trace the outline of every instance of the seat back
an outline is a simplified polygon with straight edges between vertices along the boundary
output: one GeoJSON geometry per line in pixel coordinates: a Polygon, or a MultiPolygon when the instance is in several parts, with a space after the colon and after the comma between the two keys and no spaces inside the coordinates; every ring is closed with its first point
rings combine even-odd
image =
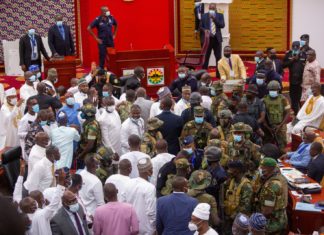
{"type": "Polygon", "coordinates": [[[19,147],[15,147],[10,149],[6,151],[2,154],[2,165],[4,169],[6,177],[7,177],[9,184],[11,190],[13,191],[16,182],[20,172],[20,161],[21,155],[22,153],[20,145],[19,147]]]}

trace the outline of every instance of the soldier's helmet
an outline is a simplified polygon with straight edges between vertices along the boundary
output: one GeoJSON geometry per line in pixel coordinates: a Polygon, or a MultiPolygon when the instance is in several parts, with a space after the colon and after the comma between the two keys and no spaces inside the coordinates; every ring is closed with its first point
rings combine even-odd
{"type": "Polygon", "coordinates": [[[154,117],[152,118],[151,118],[148,120],[147,127],[148,130],[155,130],[159,128],[163,125],[164,122],[161,120],[155,117],[154,117]]]}
{"type": "Polygon", "coordinates": [[[195,92],[191,93],[189,101],[190,104],[200,104],[202,100],[201,95],[199,92],[195,92]]]}
{"type": "Polygon", "coordinates": [[[191,189],[202,190],[206,189],[211,183],[212,176],[211,175],[208,171],[202,170],[195,170],[191,175],[189,181],[189,185],[191,189]]]}
{"type": "Polygon", "coordinates": [[[274,80],[268,83],[270,84],[267,85],[267,89],[270,90],[280,90],[281,86],[280,88],[280,83],[277,81],[274,80]]]}
{"type": "Polygon", "coordinates": [[[210,139],[208,142],[208,146],[212,146],[220,148],[222,143],[221,140],[217,139],[210,139]]]}
{"type": "Polygon", "coordinates": [[[110,166],[112,162],[112,160],[114,153],[111,148],[108,148],[104,146],[102,146],[97,149],[97,160],[98,160],[105,166],[110,166]]]}
{"type": "Polygon", "coordinates": [[[219,114],[219,118],[222,119],[231,118],[232,116],[232,112],[228,109],[224,109],[220,111],[219,114]]]}
{"type": "Polygon", "coordinates": [[[208,161],[213,162],[219,162],[222,156],[222,152],[220,148],[212,146],[210,146],[206,148],[204,152],[204,155],[208,161]]]}
{"type": "Polygon", "coordinates": [[[82,112],[89,117],[91,117],[95,115],[96,113],[96,108],[93,104],[89,103],[84,105],[83,106],[81,109],[82,112]]]}

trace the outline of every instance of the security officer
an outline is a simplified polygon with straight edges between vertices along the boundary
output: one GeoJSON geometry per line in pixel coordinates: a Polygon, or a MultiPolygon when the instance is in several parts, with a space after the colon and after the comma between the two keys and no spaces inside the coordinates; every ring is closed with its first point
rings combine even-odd
{"type": "Polygon", "coordinates": [[[112,161],[114,157],[114,153],[111,148],[107,148],[103,146],[102,146],[98,148],[97,153],[98,158],[97,160],[100,164],[98,169],[96,170],[96,174],[97,176],[104,185],[105,183],[107,178],[113,174],[113,172],[112,161]]]}
{"type": "Polygon", "coordinates": [[[207,145],[209,134],[212,129],[212,128],[211,124],[205,121],[204,107],[200,106],[196,106],[195,108],[194,106],[194,120],[192,121],[187,122],[184,126],[181,135],[181,139],[184,139],[186,136],[193,135],[195,139],[195,144],[198,149],[204,149],[207,145]]]}
{"type": "Polygon", "coordinates": [[[283,60],[283,68],[288,68],[289,70],[289,92],[291,103],[292,108],[295,114],[296,116],[300,108],[300,102],[302,93],[302,89],[301,85],[303,80],[303,74],[307,56],[305,52],[300,50],[300,42],[295,40],[292,44],[292,49],[286,52],[285,56],[283,60]]]}
{"type": "Polygon", "coordinates": [[[148,130],[144,133],[143,138],[141,145],[141,152],[148,154],[152,159],[156,154],[156,145],[157,141],[163,139],[163,137],[160,131],[157,130],[162,126],[164,122],[159,119],[155,117],[148,119],[147,129],[148,130]]]}
{"type": "Polygon", "coordinates": [[[263,101],[265,105],[266,111],[266,120],[263,122],[265,134],[264,142],[267,143],[273,141],[275,142],[283,153],[285,152],[285,148],[287,144],[286,131],[287,133],[287,126],[286,124],[290,114],[290,106],[289,102],[286,97],[279,93],[280,89],[280,84],[276,81],[271,81],[268,85],[269,94],[264,97],[263,101]]]}
{"type": "Polygon", "coordinates": [[[103,69],[104,67],[106,56],[106,51],[107,47],[114,47],[114,40],[116,36],[117,30],[117,22],[113,16],[111,14],[108,7],[107,6],[103,6],[102,8],[101,6],[101,15],[96,18],[87,28],[89,32],[94,38],[97,41],[99,50],[99,67],[103,69]],[[97,28],[98,33],[97,37],[94,32],[92,30],[93,28],[97,28]]]}
{"type": "Polygon", "coordinates": [[[309,42],[310,38],[309,34],[304,34],[300,36],[300,43],[301,51],[305,52],[306,53],[310,50],[314,50],[309,46],[309,42]]]}
{"type": "Polygon", "coordinates": [[[259,164],[260,159],[259,146],[253,143],[250,139],[253,132],[251,127],[241,122],[239,122],[235,124],[234,123],[232,131],[233,137],[233,141],[230,141],[228,145],[228,155],[234,160],[239,160],[243,163],[246,170],[246,176],[251,179],[254,175],[255,171],[259,164]]]}
{"type": "Polygon", "coordinates": [[[191,175],[189,181],[189,188],[188,195],[197,199],[199,203],[206,203],[210,205],[210,211],[209,224],[213,227],[217,226],[220,222],[218,215],[217,205],[216,201],[214,197],[207,193],[205,189],[211,184],[212,177],[210,173],[208,171],[202,170],[195,170],[191,175]]]}
{"type": "Polygon", "coordinates": [[[223,141],[229,141],[232,139],[232,135],[231,131],[232,127],[232,113],[230,110],[226,109],[219,111],[219,126],[217,126],[220,136],[220,139],[223,141]]]}
{"type": "Polygon", "coordinates": [[[213,115],[213,116],[217,118],[219,115],[219,111],[225,108],[226,107],[228,107],[229,103],[227,95],[223,93],[223,85],[220,81],[216,81],[212,83],[211,92],[212,100],[211,111],[213,115]],[[221,102],[222,104],[220,108],[220,106],[221,102]]]}
{"type": "Polygon", "coordinates": [[[230,179],[225,195],[225,199],[224,203],[225,209],[225,227],[226,227],[225,231],[231,231],[231,227],[234,220],[238,213],[241,213],[249,216],[252,212],[252,206],[251,208],[253,193],[252,186],[250,180],[244,176],[245,171],[244,166],[242,162],[238,160],[235,161],[230,161],[228,164],[228,168],[227,172],[230,179]]]}
{"type": "MultiPolygon", "coordinates": [[[[227,165],[230,159],[228,155],[226,153],[227,146],[227,142],[226,141],[226,146],[224,146],[224,142],[218,139],[210,139],[208,142],[207,148],[208,147],[213,146],[221,149],[222,153],[222,155],[220,160],[220,164],[225,170],[227,167],[227,165]]],[[[204,157],[202,165],[202,169],[206,169],[207,167],[207,161],[206,157],[204,157]]]]}
{"type": "Polygon", "coordinates": [[[281,171],[277,171],[277,164],[275,160],[271,158],[265,158],[260,162],[261,182],[260,187],[257,191],[255,197],[256,211],[262,213],[267,219],[266,234],[282,234],[286,227],[287,223],[286,204],[285,199],[286,195],[283,195],[288,192],[287,185],[282,184],[281,180],[279,176],[281,171]]]}
{"type": "Polygon", "coordinates": [[[190,156],[189,158],[189,162],[191,165],[192,169],[193,169],[197,170],[201,168],[203,156],[203,149],[197,149],[195,145],[195,141],[194,136],[190,135],[184,138],[181,144],[182,150],[186,151],[190,156]]]}

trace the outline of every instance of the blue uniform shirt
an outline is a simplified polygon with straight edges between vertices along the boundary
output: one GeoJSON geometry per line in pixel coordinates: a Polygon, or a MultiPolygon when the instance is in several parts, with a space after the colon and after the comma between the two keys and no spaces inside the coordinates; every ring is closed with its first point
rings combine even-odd
{"type": "Polygon", "coordinates": [[[81,127],[79,122],[78,115],[79,111],[78,110],[80,109],[80,105],[77,103],[75,103],[73,107],[73,108],[68,107],[70,106],[65,105],[58,111],[64,111],[66,114],[68,118],[68,122],[67,124],[68,126],[72,124],[74,124],[80,127],[81,127]]]}
{"type": "Polygon", "coordinates": [[[91,28],[97,28],[98,32],[98,38],[102,40],[105,45],[112,47],[114,46],[113,35],[113,26],[115,27],[117,26],[117,22],[114,17],[110,15],[111,16],[106,17],[100,16],[95,19],[90,25],[91,28]]]}

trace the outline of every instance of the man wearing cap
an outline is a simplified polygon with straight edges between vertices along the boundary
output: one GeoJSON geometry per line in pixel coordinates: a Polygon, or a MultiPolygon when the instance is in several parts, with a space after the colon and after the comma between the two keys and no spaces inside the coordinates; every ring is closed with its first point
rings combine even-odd
{"type": "Polygon", "coordinates": [[[83,100],[87,98],[88,98],[88,94],[89,88],[88,84],[85,78],[80,78],[78,82],[78,87],[79,91],[74,94],[74,96],[75,102],[79,104],[81,108],[83,105],[83,100]]]}
{"type": "Polygon", "coordinates": [[[34,75],[35,75],[37,80],[36,81],[38,82],[42,80],[42,76],[39,65],[35,64],[31,65],[30,65],[28,69],[28,71],[32,72],[33,74],[34,75]]]}
{"type": "Polygon", "coordinates": [[[261,183],[260,187],[257,191],[255,196],[255,200],[257,211],[261,213],[268,219],[266,227],[266,234],[279,234],[286,228],[287,224],[287,219],[285,199],[286,195],[284,195],[284,192],[289,192],[287,186],[282,184],[280,178],[278,177],[281,173],[276,170],[277,164],[275,160],[271,158],[265,158],[260,162],[261,183]]]}
{"type": "Polygon", "coordinates": [[[61,155],[61,159],[56,163],[57,170],[64,167],[71,168],[73,156],[73,144],[74,140],[76,142],[80,141],[80,136],[76,128],[67,126],[68,120],[67,114],[63,111],[59,111],[57,115],[57,121],[59,125],[59,127],[52,130],[50,134],[50,137],[52,141],[52,145],[56,146],[59,150],[61,155]]]}
{"type": "Polygon", "coordinates": [[[99,178],[103,185],[104,185],[108,177],[114,174],[114,171],[112,163],[115,159],[115,155],[111,148],[108,148],[104,146],[100,146],[97,151],[97,159],[99,162],[99,166],[96,171],[96,176],[99,178]]]}
{"type": "Polygon", "coordinates": [[[206,193],[205,189],[211,184],[212,179],[211,175],[208,171],[202,170],[195,170],[191,175],[189,181],[189,188],[188,195],[192,197],[197,199],[200,203],[207,203],[210,207],[210,213],[209,224],[214,227],[218,225],[220,222],[220,220],[218,216],[216,199],[211,195],[207,193],[206,193]]]}
{"type": "Polygon", "coordinates": [[[265,216],[263,214],[259,213],[254,213],[250,216],[249,221],[249,229],[251,234],[254,235],[264,235],[266,234],[266,230],[267,220],[265,216]]]}
{"type": "Polygon", "coordinates": [[[19,145],[18,130],[18,124],[19,120],[23,117],[22,105],[24,101],[23,99],[17,100],[17,93],[15,88],[10,88],[5,91],[5,103],[1,106],[0,115],[0,148],[2,149],[5,147],[14,147],[19,145]]]}
{"type": "Polygon", "coordinates": [[[223,141],[229,142],[232,137],[231,132],[230,132],[232,128],[232,112],[228,109],[224,109],[220,111],[218,115],[219,115],[219,125],[217,126],[218,132],[219,130],[220,140],[223,141]]]}
{"type": "Polygon", "coordinates": [[[223,84],[219,81],[214,81],[212,84],[211,89],[212,103],[211,107],[211,111],[213,115],[215,118],[216,120],[219,116],[219,112],[223,109],[229,105],[228,97],[227,96],[223,91],[223,84]],[[222,102],[222,106],[221,104],[222,102]]]}
{"type": "Polygon", "coordinates": [[[148,154],[151,158],[155,157],[156,153],[156,145],[157,141],[163,139],[163,137],[161,133],[158,129],[163,125],[163,121],[155,117],[148,119],[147,129],[148,130],[144,133],[141,145],[141,152],[148,154]]]}
{"type": "MultiPolygon", "coordinates": [[[[168,97],[172,99],[172,95],[170,89],[167,87],[161,87],[157,92],[157,93],[159,100],[152,104],[150,111],[150,118],[153,117],[154,117],[162,113],[161,104],[160,102],[163,98],[168,97]]],[[[172,106],[171,110],[173,111],[173,107],[175,106],[172,106]]]]}
{"type": "Polygon", "coordinates": [[[191,168],[197,170],[201,168],[202,161],[203,155],[203,149],[197,149],[195,145],[195,141],[194,136],[190,135],[184,138],[182,142],[182,150],[186,151],[189,155],[189,162],[191,166],[191,168]]]}
{"type": "Polygon", "coordinates": [[[145,235],[149,235],[154,234],[155,230],[156,220],[156,193],[155,186],[149,182],[153,170],[151,160],[148,158],[143,158],[138,161],[137,165],[139,176],[130,180],[125,191],[125,196],[126,202],[131,204],[134,208],[136,212],[139,222],[139,234],[145,235]]]}
{"type": "Polygon", "coordinates": [[[298,112],[300,107],[300,102],[302,91],[301,85],[302,83],[304,68],[306,63],[306,59],[307,57],[305,52],[300,50],[300,42],[295,40],[292,44],[292,49],[286,52],[285,56],[283,60],[283,68],[288,68],[289,70],[289,94],[293,111],[295,111],[294,112],[296,116],[298,112]]]}
{"type": "Polygon", "coordinates": [[[252,201],[253,191],[251,183],[249,179],[244,176],[245,172],[244,166],[242,162],[238,160],[234,160],[229,162],[227,166],[228,168],[227,172],[230,178],[229,185],[225,193],[225,203],[224,201],[225,209],[225,220],[226,226],[230,231],[233,222],[238,213],[242,213],[247,215],[251,214],[252,210],[251,205],[252,201]]]}
{"type": "Polygon", "coordinates": [[[174,109],[174,113],[179,116],[181,116],[182,112],[186,109],[190,107],[189,99],[190,97],[191,91],[191,87],[186,85],[182,87],[182,92],[181,99],[175,104],[174,109]]]}
{"type": "Polygon", "coordinates": [[[178,73],[178,78],[177,78],[171,82],[170,89],[173,97],[178,97],[178,99],[181,95],[182,87],[186,86],[184,85],[190,86],[192,92],[194,92],[198,90],[197,81],[197,79],[188,72],[188,68],[184,66],[180,66],[177,71],[178,73]]]}
{"type": "Polygon", "coordinates": [[[233,235],[248,235],[249,231],[249,217],[247,215],[240,213],[238,213],[233,223],[232,228],[231,230],[233,235]]]}
{"type": "Polygon", "coordinates": [[[209,133],[213,127],[205,119],[204,108],[200,106],[196,106],[195,108],[194,106],[194,120],[192,121],[187,122],[184,126],[181,134],[181,138],[183,139],[187,136],[191,135],[195,136],[195,144],[198,149],[204,149],[207,145],[207,144],[209,133]]]}
{"type": "Polygon", "coordinates": [[[190,221],[191,215],[195,207],[198,203],[197,200],[187,195],[188,187],[188,182],[186,178],[178,176],[175,176],[172,182],[172,190],[173,192],[169,195],[159,198],[157,202],[157,224],[156,226],[158,234],[176,234],[183,235],[194,234],[188,229],[188,224],[190,221]]]}
{"type": "Polygon", "coordinates": [[[55,85],[58,81],[58,74],[56,69],[54,68],[50,68],[47,73],[47,77],[46,79],[42,81],[46,86],[47,90],[47,94],[53,97],[55,97],[57,96],[55,88],[54,84],[55,85]]]}
{"type": "Polygon", "coordinates": [[[260,70],[258,71],[257,71],[255,76],[250,80],[250,84],[253,84],[257,86],[258,94],[258,98],[262,99],[264,96],[268,94],[267,85],[268,84],[266,78],[266,71],[264,70],[260,70]]]}

